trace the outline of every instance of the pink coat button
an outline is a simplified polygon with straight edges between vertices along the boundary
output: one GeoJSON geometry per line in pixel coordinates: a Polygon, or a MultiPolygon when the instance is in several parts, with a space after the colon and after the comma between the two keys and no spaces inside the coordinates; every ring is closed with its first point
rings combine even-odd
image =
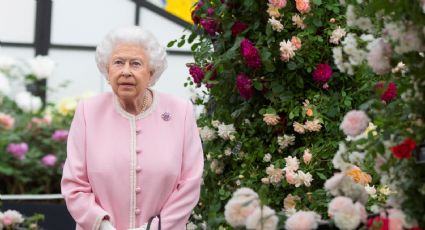
{"type": "Polygon", "coordinates": [[[142,169],[140,168],[142,167],[138,166],[136,168],[136,172],[139,173],[140,173],[142,169]]]}
{"type": "Polygon", "coordinates": [[[135,192],[136,190],[137,195],[138,194],[141,192],[141,188],[140,187],[136,187],[135,192]]]}
{"type": "Polygon", "coordinates": [[[140,215],[141,211],[141,210],[137,208],[135,211],[136,216],[137,215],[140,215]]]}
{"type": "Polygon", "coordinates": [[[142,153],[142,150],[138,149],[139,150],[136,150],[137,155],[138,154],[142,153]]]}
{"type": "Polygon", "coordinates": [[[142,130],[138,129],[140,130],[136,130],[136,135],[138,135],[142,133],[142,130]]]}

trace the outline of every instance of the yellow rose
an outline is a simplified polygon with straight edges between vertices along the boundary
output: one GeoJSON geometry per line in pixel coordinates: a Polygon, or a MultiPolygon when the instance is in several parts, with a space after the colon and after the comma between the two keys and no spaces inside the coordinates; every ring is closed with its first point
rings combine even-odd
{"type": "Polygon", "coordinates": [[[372,180],[371,176],[368,174],[360,170],[362,169],[359,168],[354,166],[345,172],[346,175],[351,177],[355,182],[364,186],[368,185],[372,180]]]}
{"type": "Polygon", "coordinates": [[[77,105],[77,101],[73,98],[67,97],[63,98],[62,98],[57,105],[58,111],[59,113],[63,115],[67,115],[72,114],[75,110],[77,105]]]}

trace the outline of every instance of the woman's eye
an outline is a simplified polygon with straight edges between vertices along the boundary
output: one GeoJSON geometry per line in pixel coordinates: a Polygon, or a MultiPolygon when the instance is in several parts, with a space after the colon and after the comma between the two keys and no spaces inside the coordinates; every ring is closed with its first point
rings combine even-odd
{"type": "Polygon", "coordinates": [[[138,67],[142,65],[140,62],[133,62],[132,65],[137,66],[138,66],[138,67]]]}
{"type": "Polygon", "coordinates": [[[115,60],[114,63],[114,64],[119,65],[123,64],[123,61],[119,60],[115,60]]]}

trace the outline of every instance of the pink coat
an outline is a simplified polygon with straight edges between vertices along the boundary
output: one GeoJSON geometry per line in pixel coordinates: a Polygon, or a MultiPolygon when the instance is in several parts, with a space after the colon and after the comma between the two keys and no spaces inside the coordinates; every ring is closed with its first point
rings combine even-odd
{"type": "Polygon", "coordinates": [[[116,96],[112,93],[106,93],[92,98],[81,100],[76,110],[69,133],[67,149],[67,159],[64,166],[61,186],[63,195],[70,213],[77,223],[76,229],[97,230],[103,217],[109,218],[112,224],[119,230],[139,227],[148,221],[151,216],[161,214],[162,230],[184,230],[192,210],[198,202],[203,168],[203,155],[201,143],[191,103],[166,94],[153,91],[154,98],[152,106],[146,111],[136,116],[130,114],[122,109],[116,96]]]}

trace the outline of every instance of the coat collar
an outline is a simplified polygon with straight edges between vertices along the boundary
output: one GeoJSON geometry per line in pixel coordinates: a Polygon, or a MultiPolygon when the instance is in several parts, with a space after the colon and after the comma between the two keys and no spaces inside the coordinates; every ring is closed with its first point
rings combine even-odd
{"type": "Polygon", "coordinates": [[[116,96],[115,93],[111,93],[113,94],[113,102],[115,110],[122,116],[127,119],[134,119],[136,120],[144,118],[151,114],[156,108],[158,103],[158,95],[156,91],[150,88],[149,89],[152,93],[152,95],[153,97],[151,106],[146,110],[136,115],[131,114],[124,110],[118,100],[117,94],[116,96]]]}

